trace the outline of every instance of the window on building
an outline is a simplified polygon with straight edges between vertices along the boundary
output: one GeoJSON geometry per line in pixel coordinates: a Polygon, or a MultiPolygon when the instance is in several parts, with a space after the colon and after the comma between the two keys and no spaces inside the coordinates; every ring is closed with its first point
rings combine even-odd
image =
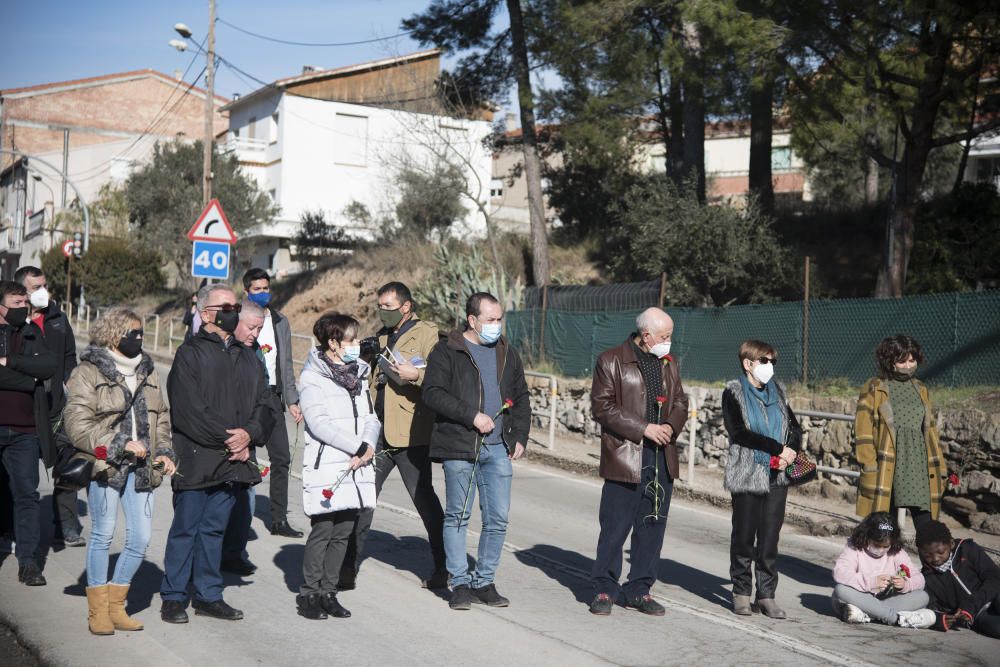
{"type": "Polygon", "coordinates": [[[275,112],[270,116],[269,135],[269,144],[276,144],[278,141],[279,113],[275,112]]]}
{"type": "Polygon", "coordinates": [[[503,198],[503,179],[497,178],[491,179],[490,192],[490,198],[503,198]]]}
{"type": "Polygon", "coordinates": [[[334,159],[335,164],[363,167],[367,166],[367,148],[368,118],[364,116],[338,113],[335,116],[335,128],[338,144],[334,159]]]}
{"type": "Polygon", "coordinates": [[[256,133],[257,117],[250,117],[248,125],[248,138],[252,140],[256,138],[256,133]]]}
{"type": "Polygon", "coordinates": [[[791,147],[777,147],[772,149],[771,156],[771,168],[775,171],[786,171],[791,169],[791,147]]]}

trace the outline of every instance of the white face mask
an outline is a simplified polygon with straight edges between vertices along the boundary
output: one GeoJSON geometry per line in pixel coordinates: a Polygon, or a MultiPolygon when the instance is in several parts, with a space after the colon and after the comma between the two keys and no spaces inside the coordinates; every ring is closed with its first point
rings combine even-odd
{"type": "Polygon", "coordinates": [[[774,363],[769,363],[767,364],[758,364],[752,371],[753,376],[760,382],[766,385],[772,378],[774,374],[774,363]]]}
{"type": "Polygon", "coordinates": [[[669,341],[655,344],[649,348],[650,353],[658,358],[662,358],[669,354],[671,349],[671,342],[669,341]]]}
{"type": "Polygon", "coordinates": [[[30,303],[34,308],[39,309],[48,307],[50,299],[49,293],[45,287],[42,287],[32,292],[29,298],[30,303]]]}

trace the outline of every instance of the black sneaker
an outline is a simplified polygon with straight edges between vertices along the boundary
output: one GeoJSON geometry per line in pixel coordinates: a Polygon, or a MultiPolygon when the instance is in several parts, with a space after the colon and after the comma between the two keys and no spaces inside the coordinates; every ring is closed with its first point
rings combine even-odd
{"type": "Polygon", "coordinates": [[[242,576],[249,576],[255,573],[257,566],[247,559],[240,557],[241,558],[222,559],[220,569],[223,571],[228,572],[242,576]]]}
{"type": "Polygon", "coordinates": [[[436,570],[430,577],[422,582],[422,587],[429,589],[443,589],[448,587],[449,577],[447,570],[436,570]]]}
{"type": "Polygon", "coordinates": [[[296,597],[297,611],[299,615],[311,620],[323,620],[328,618],[326,611],[320,603],[320,593],[311,593],[306,595],[299,595],[296,597]]]}
{"type": "Polygon", "coordinates": [[[290,526],[287,521],[280,521],[276,522],[273,522],[270,528],[271,535],[293,538],[302,538],[305,534],[301,531],[297,530],[290,526]]]}
{"type": "Polygon", "coordinates": [[[642,613],[653,616],[664,616],[665,612],[665,608],[657,602],[648,593],[641,598],[627,601],[626,607],[638,610],[642,613]]]}
{"type": "Polygon", "coordinates": [[[30,562],[19,567],[18,574],[18,580],[28,586],[44,586],[47,584],[46,580],[37,564],[30,562]]]}
{"type": "Polygon", "coordinates": [[[591,614],[607,616],[610,615],[613,609],[614,602],[610,596],[606,593],[598,593],[590,604],[589,610],[591,614]]]}
{"type": "Polygon", "coordinates": [[[204,615],[223,620],[232,620],[230,621],[242,620],[244,616],[242,611],[231,607],[224,600],[220,599],[215,601],[209,602],[195,600],[191,603],[196,615],[204,615]]]}
{"type": "Polygon", "coordinates": [[[509,600],[498,593],[494,584],[492,583],[484,587],[471,589],[472,597],[472,602],[485,604],[492,607],[506,607],[510,604],[509,600]]]}
{"type": "Polygon", "coordinates": [[[63,536],[63,543],[65,547],[86,547],[86,540],[82,536],[78,535],[63,536]]]}
{"type": "Polygon", "coordinates": [[[454,610],[467,610],[471,609],[471,604],[473,600],[471,591],[469,585],[459,585],[454,588],[449,603],[449,607],[454,610]]]}

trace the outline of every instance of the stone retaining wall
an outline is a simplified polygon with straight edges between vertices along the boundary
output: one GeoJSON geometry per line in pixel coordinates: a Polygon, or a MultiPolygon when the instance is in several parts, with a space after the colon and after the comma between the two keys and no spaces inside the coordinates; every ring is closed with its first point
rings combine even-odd
{"type": "MultiPolygon", "coordinates": [[[[973,528],[1000,535],[1000,415],[974,410],[940,410],[937,416],[939,432],[949,471],[959,474],[961,482],[957,490],[947,492],[944,501],[945,510],[973,528]]],[[[697,409],[697,433],[694,453],[695,465],[724,466],[728,450],[728,439],[722,422],[721,407],[722,389],[693,387],[688,389],[692,408],[697,409]]],[[[853,423],[845,421],[800,417],[806,436],[806,451],[821,465],[849,470],[859,470],[853,454],[853,423]]],[[[590,381],[560,379],[556,415],[556,432],[599,439],[599,428],[590,414],[590,381]]],[[[853,502],[857,491],[854,480],[842,476],[822,475],[820,480],[799,488],[805,493],[844,498],[853,502]]],[[[792,396],[792,409],[845,414],[854,414],[855,400],[831,397],[802,397],[792,396]]],[[[546,431],[549,427],[550,393],[548,380],[533,377],[528,379],[532,394],[533,428],[546,431]]],[[[687,439],[689,431],[687,427],[681,437],[680,458],[684,463],[687,459],[687,439]]],[[[546,437],[536,432],[536,437],[546,437]]]]}

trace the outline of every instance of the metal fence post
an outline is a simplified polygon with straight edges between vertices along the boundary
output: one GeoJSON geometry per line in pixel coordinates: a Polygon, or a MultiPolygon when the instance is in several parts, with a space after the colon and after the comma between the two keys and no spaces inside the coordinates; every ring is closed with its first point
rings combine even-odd
{"type": "Polygon", "coordinates": [[[159,314],[153,314],[156,322],[156,329],[154,335],[154,341],[153,348],[156,352],[158,349],[160,334],[160,318],[159,314]]]}

